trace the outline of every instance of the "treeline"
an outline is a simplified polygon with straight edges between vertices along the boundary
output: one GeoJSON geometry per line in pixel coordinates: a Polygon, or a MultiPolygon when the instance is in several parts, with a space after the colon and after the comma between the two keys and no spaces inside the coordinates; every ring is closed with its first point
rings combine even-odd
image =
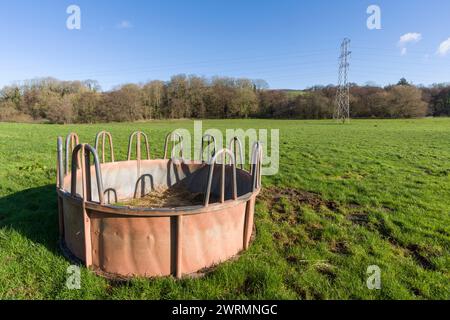
{"type": "MultiPolygon", "coordinates": [[[[27,81],[17,85],[4,87],[0,92],[0,121],[45,121],[53,123],[74,123],[117,122],[160,119],[197,118],[245,118],[249,117],[270,118],[321,119],[331,118],[333,115],[336,86],[317,86],[303,91],[277,90],[269,90],[266,81],[217,77],[209,79],[196,76],[176,75],[169,82],[153,81],[141,85],[127,84],[104,93],[96,81],[61,81],[50,78],[27,81]]],[[[450,116],[450,84],[445,84],[428,87],[415,87],[403,79],[398,84],[385,87],[351,85],[350,94],[351,114],[353,118],[406,118],[430,116],[450,116]]]]}

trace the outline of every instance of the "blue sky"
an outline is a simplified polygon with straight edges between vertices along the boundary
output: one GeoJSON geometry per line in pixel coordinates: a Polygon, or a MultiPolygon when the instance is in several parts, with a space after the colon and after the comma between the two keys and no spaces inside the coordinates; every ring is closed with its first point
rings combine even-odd
{"type": "Polygon", "coordinates": [[[389,0],[385,1],[345,0],[295,0],[167,0],[163,1],[75,0],[0,0],[0,86],[31,78],[50,76],[65,80],[81,79],[97,79],[105,91],[127,82],[143,82],[154,79],[169,80],[171,75],[182,73],[209,76],[217,75],[266,79],[271,88],[301,89],[316,84],[336,83],[340,42],[345,37],[352,38],[350,81],[362,84],[371,81],[383,85],[396,82],[402,76],[417,84],[427,84],[450,81],[450,53],[444,41],[450,38],[450,0],[389,0]],[[372,4],[380,5],[382,30],[368,30],[366,8],[372,4]],[[81,30],[66,29],[67,7],[72,4],[78,5],[81,10],[81,30]],[[410,41],[399,46],[400,37],[410,41]],[[441,54],[436,53],[442,43],[441,54]]]}

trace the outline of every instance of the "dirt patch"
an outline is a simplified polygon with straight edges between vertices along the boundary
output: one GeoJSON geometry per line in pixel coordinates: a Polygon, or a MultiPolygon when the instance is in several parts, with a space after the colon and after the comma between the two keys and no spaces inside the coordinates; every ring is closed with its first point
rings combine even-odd
{"type": "Polygon", "coordinates": [[[445,230],[441,228],[440,228],[436,230],[438,231],[437,232],[442,235],[446,236],[450,236],[450,234],[445,230]]]}
{"type": "Polygon", "coordinates": [[[290,286],[301,300],[306,300],[308,297],[308,292],[303,288],[299,285],[294,283],[295,284],[291,284],[290,286]]]}
{"type": "Polygon", "coordinates": [[[395,210],[387,206],[384,206],[384,204],[381,208],[382,211],[388,213],[393,213],[395,210]]]}
{"type": "Polygon", "coordinates": [[[383,220],[375,226],[375,231],[377,231],[383,239],[387,241],[396,249],[400,252],[413,258],[414,261],[418,264],[424,269],[429,270],[436,270],[436,267],[433,263],[423,252],[430,252],[430,249],[425,249],[420,246],[416,244],[408,245],[406,246],[397,239],[392,235],[392,231],[383,220]]]}
{"type": "Polygon", "coordinates": [[[298,245],[304,242],[308,241],[309,240],[297,234],[293,234],[289,232],[286,233],[274,232],[273,237],[279,245],[285,249],[286,250],[292,247],[293,246],[298,245]]]}
{"type": "Polygon", "coordinates": [[[422,251],[420,247],[419,246],[414,244],[415,245],[409,245],[406,249],[407,251],[419,265],[423,268],[427,270],[435,270],[436,268],[434,264],[424,255],[420,252],[422,251]]]}
{"type": "Polygon", "coordinates": [[[419,297],[423,296],[423,294],[421,290],[415,287],[411,288],[411,290],[412,291],[414,295],[419,297]]]}
{"type": "Polygon", "coordinates": [[[348,221],[349,220],[353,223],[359,225],[363,225],[361,226],[367,225],[369,221],[368,218],[368,214],[366,213],[353,213],[347,216],[348,221]]]}
{"type": "Polygon", "coordinates": [[[370,225],[369,230],[376,232],[380,235],[381,238],[389,242],[392,246],[396,247],[403,248],[400,244],[396,237],[393,234],[393,230],[387,225],[386,221],[382,220],[380,220],[375,223],[376,224],[370,225]]]}
{"type": "Polygon", "coordinates": [[[445,177],[449,175],[450,173],[450,169],[438,170],[434,170],[427,168],[425,168],[424,171],[425,174],[436,177],[445,177]]]}
{"type": "Polygon", "coordinates": [[[172,187],[168,188],[157,188],[143,197],[121,202],[120,205],[124,205],[132,207],[143,208],[167,208],[187,206],[200,205],[204,203],[204,193],[193,193],[188,191],[186,187],[182,184],[177,184],[172,187]]]}
{"type": "Polygon", "coordinates": [[[327,263],[322,263],[317,263],[315,266],[316,271],[324,275],[332,281],[334,281],[336,277],[336,268],[333,266],[327,263]]]}
{"type": "Polygon", "coordinates": [[[290,255],[286,257],[286,261],[291,264],[297,265],[299,263],[299,259],[296,256],[290,255]]]}
{"type": "Polygon", "coordinates": [[[269,206],[269,208],[272,208],[282,201],[282,199],[286,199],[290,203],[300,205],[306,205],[311,207],[316,211],[320,211],[322,207],[325,207],[332,211],[338,211],[339,207],[336,202],[324,200],[319,194],[301,190],[289,188],[269,187],[271,188],[265,188],[260,195],[260,199],[266,202],[269,206]]]}
{"type": "Polygon", "coordinates": [[[323,237],[324,228],[323,227],[320,223],[310,223],[305,226],[305,230],[307,233],[309,238],[314,241],[321,241],[323,237]]]}
{"type": "Polygon", "coordinates": [[[350,248],[347,242],[343,241],[335,241],[333,240],[330,245],[330,248],[331,252],[336,253],[336,254],[347,255],[351,253],[350,250],[350,248]]]}

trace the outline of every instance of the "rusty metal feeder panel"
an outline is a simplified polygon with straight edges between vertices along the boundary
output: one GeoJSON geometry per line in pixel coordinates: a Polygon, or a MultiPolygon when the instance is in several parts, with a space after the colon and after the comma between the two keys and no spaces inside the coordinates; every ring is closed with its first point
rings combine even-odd
{"type": "Polygon", "coordinates": [[[248,248],[253,229],[255,201],[261,187],[261,172],[262,148],[259,142],[254,144],[252,152],[252,163],[248,172],[242,165],[237,169],[236,160],[238,152],[242,163],[242,142],[237,138],[231,139],[229,148],[217,151],[215,139],[207,134],[202,138],[201,161],[188,161],[183,159],[182,137],[173,132],[166,137],[164,159],[151,159],[148,136],[139,131],[130,136],[127,161],[115,161],[112,136],[109,132],[102,131],[95,138],[95,148],[87,144],[80,144],[78,136],[73,132],[66,137],[64,160],[63,139],[58,136],[57,185],[59,216],[60,242],[64,251],[99,274],[116,277],[152,277],[173,275],[179,278],[223,262],[248,248]],[[141,208],[119,204],[124,201],[141,197],[160,188],[168,189],[181,183],[191,192],[204,194],[203,204],[179,207],[141,208]],[[167,151],[171,141],[174,148],[176,138],[180,147],[179,158],[168,158],[167,151]],[[107,138],[110,153],[110,163],[106,161],[105,150],[107,138]],[[136,140],[136,160],[131,159],[134,140],[136,140]],[[208,159],[203,160],[204,142],[207,143],[208,159]],[[143,141],[146,149],[146,158],[141,157],[141,145],[143,141]],[[212,154],[210,144],[214,144],[212,154]],[[101,150],[101,160],[97,152],[101,150]]]}

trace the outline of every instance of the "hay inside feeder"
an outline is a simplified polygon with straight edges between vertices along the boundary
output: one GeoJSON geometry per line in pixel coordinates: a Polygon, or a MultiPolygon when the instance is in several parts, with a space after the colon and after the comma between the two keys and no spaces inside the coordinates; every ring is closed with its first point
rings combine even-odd
{"type": "Polygon", "coordinates": [[[157,187],[152,191],[142,197],[126,200],[118,204],[138,208],[169,208],[199,205],[203,205],[204,201],[204,193],[193,193],[187,190],[187,188],[182,184],[178,184],[169,188],[157,187]]]}

